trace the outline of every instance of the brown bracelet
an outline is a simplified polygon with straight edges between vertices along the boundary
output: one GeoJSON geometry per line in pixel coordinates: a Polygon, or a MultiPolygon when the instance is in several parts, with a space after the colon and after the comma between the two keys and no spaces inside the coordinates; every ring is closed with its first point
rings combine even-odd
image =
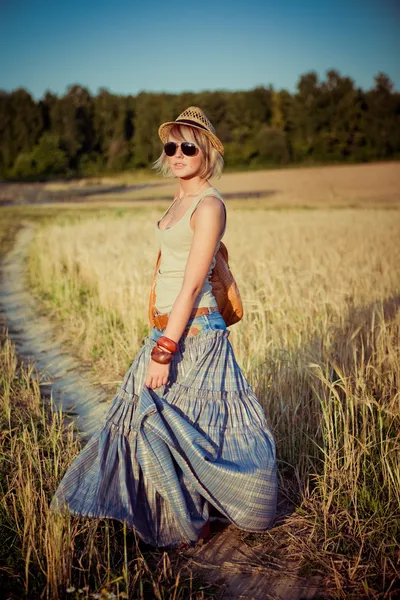
{"type": "Polygon", "coordinates": [[[159,363],[160,364],[168,364],[172,361],[173,355],[173,354],[169,352],[164,350],[157,346],[154,346],[151,352],[151,357],[154,361],[159,363]]]}
{"type": "Polygon", "coordinates": [[[162,335],[157,341],[157,345],[167,350],[172,353],[175,353],[178,349],[178,344],[174,341],[166,336],[162,335]]]}

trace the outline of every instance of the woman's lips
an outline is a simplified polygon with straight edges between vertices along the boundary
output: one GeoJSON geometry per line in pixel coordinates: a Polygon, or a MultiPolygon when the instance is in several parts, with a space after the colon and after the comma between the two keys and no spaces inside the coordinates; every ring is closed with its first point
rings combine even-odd
{"type": "Polygon", "coordinates": [[[180,168],[185,166],[185,164],[183,163],[175,163],[174,165],[176,168],[180,168]]]}

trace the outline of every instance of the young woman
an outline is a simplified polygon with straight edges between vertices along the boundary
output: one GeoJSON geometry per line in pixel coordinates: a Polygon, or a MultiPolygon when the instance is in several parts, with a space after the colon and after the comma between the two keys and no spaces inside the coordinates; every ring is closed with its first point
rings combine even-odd
{"type": "Polygon", "coordinates": [[[275,443],[261,406],[236,361],[229,339],[230,332],[218,310],[209,280],[221,239],[226,230],[226,208],[219,192],[209,184],[209,179],[222,173],[224,148],[202,109],[190,106],[175,121],[162,124],[158,133],[164,145],[162,154],[154,166],[164,175],[174,177],[179,181],[173,203],[155,225],[155,235],[161,249],[161,263],[156,276],[156,299],[152,320],[155,324],[123,380],[102,427],[93,436],[66,473],[52,501],[52,507],[66,507],[77,515],[118,519],[135,529],[144,542],[156,547],[174,547],[194,543],[209,536],[210,509],[245,531],[262,532],[271,526],[275,517],[277,488],[275,443]]]}

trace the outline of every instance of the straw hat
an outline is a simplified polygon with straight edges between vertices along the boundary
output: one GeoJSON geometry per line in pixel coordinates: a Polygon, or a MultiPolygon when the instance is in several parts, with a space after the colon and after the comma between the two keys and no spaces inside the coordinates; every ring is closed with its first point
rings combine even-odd
{"type": "Polygon", "coordinates": [[[195,106],[191,106],[182,112],[175,121],[163,123],[158,129],[158,133],[163,143],[167,143],[169,132],[171,127],[177,124],[187,125],[200,130],[208,137],[212,144],[222,156],[224,153],[224,148],[222,143],[216,135],[214,127],[201,109],[195,106]]]}

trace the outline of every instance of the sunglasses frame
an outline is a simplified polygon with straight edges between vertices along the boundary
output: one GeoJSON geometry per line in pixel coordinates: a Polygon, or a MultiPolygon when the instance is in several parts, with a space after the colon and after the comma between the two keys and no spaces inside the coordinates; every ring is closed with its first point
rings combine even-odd
{"type": "Polygon", "coordinates": [[[164,150],[165,154],[169,157],[173,157],[176,153],[179,146],[180,146],[181,150],[184,155],[188,157],[192,157],[196,156],[199,150],[200,150],[198,146],[192,142],[185,141],[180,143],[172,142],[174,141],[169,141],[164,144],[164,150]],[[184,149],[189,147],[192,148],[194,146],[195,150],[194,154],[187,154],[184,149]],[[173,154],[168,154],[166,150],[167,145],[168,146],[172,148],[172,145],[176,146],[175,147],[173,154]]]}

